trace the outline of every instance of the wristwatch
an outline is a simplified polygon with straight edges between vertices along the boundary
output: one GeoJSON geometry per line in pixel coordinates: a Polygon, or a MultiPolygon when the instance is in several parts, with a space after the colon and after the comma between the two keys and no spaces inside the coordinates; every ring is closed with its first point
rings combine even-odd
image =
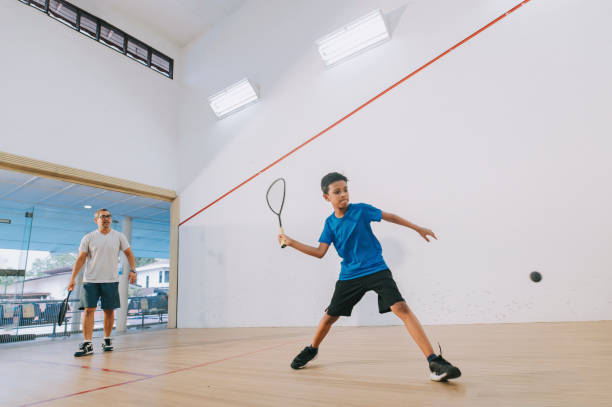
{"type": "Polygon", "coordinates": [[[136,275],[136,271],[132,269],[131,271],[130,269],[130,273],[135,273],[136,275]]]}

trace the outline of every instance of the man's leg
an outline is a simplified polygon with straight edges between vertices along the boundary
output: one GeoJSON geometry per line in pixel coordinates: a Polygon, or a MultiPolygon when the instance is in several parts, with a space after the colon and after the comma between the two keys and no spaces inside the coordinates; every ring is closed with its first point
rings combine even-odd
{"type": "Polygon", "coordinates": [[[114,311],[116,308],[120,308],[120,302],[118,286],[117,282],[113,283],[101,283],[101,289],[102,293],[101,298],[101,307],[104,313],[104,339],[102,345],[103,351],[108,352],[115,350],[112,344],[111,335],[114,323],[114,311]]]}
{"type": "Polygon", "coordinates": [[[104,339],[102,344],[102,348],[104,352],[109,352],[114,350],[110,336],[111,336],[112,330],[114,323],[114,307],[109,309],[104,309],[104,339]]]}
{"type": "Polygon", "coordinates": [[[425,356],[428,357],[434,353],[433,349],[425,333],[421,324],[404,301],[398,301],[390,307],[394,314],[398,316],[404,323],[408,331],[425,356]]]}
{"type": "Polygon", "coordinates": [[[78,349],[73,356],[78,357],[86,356],[93,353],[93,346],[91,342],[94,324],[94,315],[96,308],[85,308],[83,314],[83,331],[84,341],[80,344],[78,349]]]}
{"type": "Polygon", "coordinates": [[[94,315],[96,308],[85,308],[83,315],[83,332],[84,340],[91,342],[94,324],[94,315]]]}
{"type": "Polygon", "coordinates": [[[105,338],[110,338],[112,331],[112,330],[114,323],[114,309],[104,309],[104,332],[105,338]]]}

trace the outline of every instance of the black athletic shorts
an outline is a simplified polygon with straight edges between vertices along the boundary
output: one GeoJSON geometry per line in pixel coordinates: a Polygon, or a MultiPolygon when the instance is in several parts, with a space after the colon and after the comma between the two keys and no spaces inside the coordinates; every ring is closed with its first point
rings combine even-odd
{"type": "Polygon", "coordinates": [[[388,269],[361,277],[349,280],[337,280],[331,302],[326,311],[329,316],[350,316],[353,308],[361,299],[365,293],[371,290],[375,291],[378,295],[378,301],[379,313],[385,313],[391,311],[390,306],[400,301],[405,301],[399,291],[395,282],[392,277],[391,271],[388,269]]]}

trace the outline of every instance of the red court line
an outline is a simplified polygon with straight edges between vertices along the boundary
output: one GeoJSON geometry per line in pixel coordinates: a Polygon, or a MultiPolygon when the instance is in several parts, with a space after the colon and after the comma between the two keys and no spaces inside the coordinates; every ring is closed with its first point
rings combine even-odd
{"type": "Polygon", "coordinates": [[[19,407],[25,407],[30,406],[37,405],[53,401],[66,399],[71,397],[91,392],[105,389],[118,386],[145,380],[150,378],[138,378],[140,379],[129,380],[131,381],[122,382],[93,389],[86,390],[79,392],[70,394],[47,399],[30,403],[20,405],[19,407]]]}
{"type": "Polygon", "coordinates": [[[58,362],[54,361],[30,360],[15,360],[12,362],[22,362],[40,364],[48,364],[58,366],[64,366],[78,368],[95,370],[122,374],[139,376],[147,378],[154,376],[152,375],[139,373],[120,370],[111,369],[105,368],[101,368],[93,366],[79,365],[67,363],[58,362]]]}
{"type": "Polygon", "coordinates": [[[334,123],[281,157],[250,177],[221,196],[178,224],[181,226],[199,214],[255,178],[267,170],[306,145],[316,139],[377,99],[441,58],[463,44],[512,13],[531,0],[524,0],[509,10],[445,51],[436,57],[432,59],[397,82],[358,107],[334,123]]]}
{"type": "Polygon", "coordinates": [[[253,351],[231,356],[224,358],[174,370],[167,372],[140,378],[99,387],[78,392],[38,401],[20,405],[19,407],[24,407],[38,405],[52,401],[61,400],[80,395],[133,383],[151,379],[158,377],[177,373],[222,362],[225,361],[242,357],[254,354],[276,348],[293,343],[298,342],[298,340],[287,342],[253,351]]]}
{"type": "MultiPolygon", "coordinates": [[[[261,349],[255,351],[247,352],[242,354],[231,356],[221,359],[216,360],[214,361],[206,362],[196,365],[167,372],[155,375],[154,377],[157,377],[176,373],[197,368],[202,367],[213,364],[228,360],[250,355],[261,352],[276,348],[289,344],[297,342],[298,340],[294,341],[291,341],[261,349]]],[[[299,341],[304,341],[301,338],[299,341]]]]}

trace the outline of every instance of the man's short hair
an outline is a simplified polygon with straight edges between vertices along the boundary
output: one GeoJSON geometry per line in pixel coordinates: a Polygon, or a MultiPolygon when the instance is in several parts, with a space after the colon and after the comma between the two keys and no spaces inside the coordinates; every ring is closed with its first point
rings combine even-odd
{"type": "Polygon", "coordinates": [[[348,180],[344,175],[337,172],[331,172],[324,176],[321,181],[321,188],[323,193],[326,194],[328,193],[329,185],[337,181],[341,180],[347,182],[348,180]]]}
{"type": "Polygon", "coordinates": [[[103,208],[96,210],[96,211],[94,215],[95,218],[98,218],[100,213],[103,212],[109,212],[110,215],[110,211],[109,210],[105,208],[103,208]]]}

